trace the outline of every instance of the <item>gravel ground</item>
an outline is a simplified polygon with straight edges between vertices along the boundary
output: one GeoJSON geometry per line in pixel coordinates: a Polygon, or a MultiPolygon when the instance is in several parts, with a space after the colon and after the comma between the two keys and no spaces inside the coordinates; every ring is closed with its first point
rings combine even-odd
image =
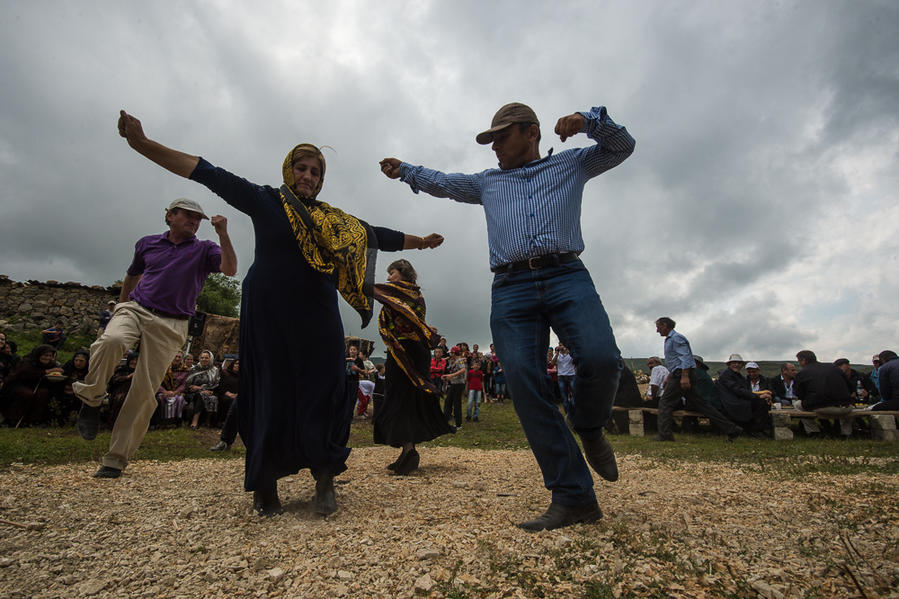
{"type": "Polygon", "coordinates": [[[397,451],[387,448],[354,449],[347,472],[338,478],[338,513],[324,520],[312,512],[313,480],[307,471],[281,481],[279,489],[286,512],[270,519],[252,514],[250,496],[242,491],[242,460],[199,460],[163,463],[135,461],[119,480],[93,480],[94,464],[47,467],[15,464],[0,475],[0,597],[311,597],[704,597],[896,597],[899,584],[899,530],[896,513],[899,476],[818,476],[783,481],[775,474],[706,463],[675,465],[629,456],[619,460],[622,476],[618,483],[597,482],[597,492],[606,515],[599,523],[534,534],[518,530],[514,524],[543,511],[550,501],[530,452],[421,448],[422,468],[410,477],[394,477],[384,467],[397,451]]]}

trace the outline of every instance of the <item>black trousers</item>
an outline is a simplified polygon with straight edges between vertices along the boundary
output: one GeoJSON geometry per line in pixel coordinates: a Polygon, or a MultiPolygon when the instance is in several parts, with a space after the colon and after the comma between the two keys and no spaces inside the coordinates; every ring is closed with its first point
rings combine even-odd
{"type": "Polygon", "coordinates": [[[695,374],[691,369],[690,374],[690,389],[683,391],[680,385],[680,373],[671,376],[666,383],[663,393],[659,401],[658,424],[659,435],[664,438],[673,438],[673,411],[682,408],[681,396],[687,401],[683,409],[700,412],[708,418],[711,424],[723,434],[728,434],[736,431],[736,425],[720,412],[705,401],[696,390],[696,381],[695,374]]]}
{"type": "Polygon", "coordinates": [[[230,406],[220,433],[220,440],[231,446],[235,442],[238,432],[238,403],[237,399],[233,399],[230,406]]]}
{"type": "Polygon", "coordinates": [[[444,416],[448,421],[454,414],[455,425],[461,428],[462,418],[462,411],[461,406],[462,394],[464,390],[465,384],[461,383],[456,384],[450,383],[448,389],[444,403],[444,416]]]}

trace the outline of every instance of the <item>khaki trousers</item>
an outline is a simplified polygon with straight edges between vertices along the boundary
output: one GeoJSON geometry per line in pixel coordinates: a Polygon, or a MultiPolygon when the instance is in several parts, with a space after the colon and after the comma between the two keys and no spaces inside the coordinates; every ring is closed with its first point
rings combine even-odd
{"type": "Polygon", "coordinates": [[[143,439],[157,406],[156,393],[174,356],[184,343],[187,336],[188,321],[155,315],[134,301],[117,304],[112,318],[102,335],[91,345],[89,372],[84,382],[73,382],[73,389],[83,402],[94,407],[99,406],[106,393],[107,383],[126,352],[140,340],[139,355],[131,386],[113,428],[109,451],[102,459],[102,465],[123,470],[143,439]]]}

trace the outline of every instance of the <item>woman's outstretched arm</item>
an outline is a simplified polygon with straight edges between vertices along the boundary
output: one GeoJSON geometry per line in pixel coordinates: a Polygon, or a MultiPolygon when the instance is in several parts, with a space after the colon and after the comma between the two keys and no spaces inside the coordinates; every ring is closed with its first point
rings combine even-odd
{"type": "Polygon", "coordinates": [[[200,157],[187,154],[167,147],[147,138],[144,133],[140,121],[133,116],[121,109],[118,124],[119,133],[133,149],[155,163],[172,172],[183,177],[188,178],[196,167],[200,157]]]}

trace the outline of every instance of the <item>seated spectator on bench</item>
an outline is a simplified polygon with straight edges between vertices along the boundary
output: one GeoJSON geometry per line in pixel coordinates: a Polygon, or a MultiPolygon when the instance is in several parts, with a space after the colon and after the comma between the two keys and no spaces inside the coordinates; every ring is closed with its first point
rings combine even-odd
{"type": "Polygon", "coordinates": [[[769,380],[761,374],[761,370],[759,366],[756,362],[752,361],[746,364],[747,380],[749,383],[751,391],[757,394],[762,391],[771,391],[769,380]]]}
{"type": "Polygon", "coordinates": [[[233,402],[237,397],[238,392],[239,370],[239,359],[226,359],[223,365],[220,376],[220,383],[216,390],[219,405],[218,410],[219,421],[224,422],[233,402]]]}
{"type": "Polygon", "coordinates": [[[878,354],[882,364],[879,369],[879,384],[881,401],[870,408],[873,410],[879,410],[895,411],[899,410],[899,359],[894,351],[886,350],[878,354]]]}
{"type": "Polygon", "coordinates": [[[101,413],[107,425],[111,430],[124,403],[125,398],[130,390],[134,372],[138,361],[138,352],[134,351],[130,351],[126,353],[124,363],[120,364],[115,370],[107,386],[108,401],[108,405],[101,407],[101,413]]]}
{"type": "Polygon", "coordinates": [[[88,373],[90,352],[87,348],[80,348],[74,354],[72,358],[63,365],[63,373],[66,377],[59,397],[60,416],[59,421],[61,425],[73,423],[73,416],[77,415],[81,402],[73,392],[72,383],[76,381],[84,381],[88,373]]]}
{"type": "Polygon", "coordinates": [[[660,398],[664,389],[665,382],[670,373],[664,365],[659,357],[654,356],[647,359],[647,366],[650,370],[650,379],[646,394],[646,407],[658,408],[660,398]]]}
{"type": "MultiPolygon", "coordinates": [[[[203,350],[199,355],[199,363],[194,366],[186,380],[186,390],[185,399],[191,406],[193,410],[193,417],[190,427],[195,430],[199,428],[201,415],[207,414],[207,419],[214,421],[218,410],[218,398],[215,391],[220,382],[220,371],[214,364],[214,357],[211,351],[203,350]]],[[[215,426],[215,422],[209,422],[210,426],[215,426]]]]}
{"type": "Polygon", "coordinates": [[[5,333],[0,332],[0,388],[5,379],[14,371],[20,360],[13,349],[12,342],[8,341],[5,333]]]}
{"type": "Polygon", "coordinates": [[[41,332],[42,338],[44,344],[52,346],[54,349],[59,350],[64,343],[67,337],[64,330],[64,323],[60,320],[58,320],[53,327],[49,327],[41,332]]]}
{"type": "Polygon", "coordinates": [[[696,363],[696,373],[697,382],[696,386],[698,394],[710,405],[717,410],[724,413],[724,407],[721,401],[715,382],[709,374],[709,367],[700,355],[694,355],[694,360],[696,363]]]}
{"type": "Polygon", "coordinates": [[[781,375],[770,380],[770,386],[774,397],[773,402],[781,404],[783,408],[791,407],[795,398],[794,388],[795,378],[797,372],[794,364],[788,362],[783,364],[780,369],[781,375]]]}
{"type": "Polygon", "coordinates": [[[854,394],[855,403],[864,404],[874,404],[879,401],[878,392],[872,380],[865,374],[852,369],[848,358],[839,358],[832,363],[839,368],[847,378],[854,394]]]}
{"type": "Polygon", "coordinates": [[[56,360],[56,350],[50,345],[39,345],[32,350],[18,365],[12,374],[8,376],[0,393],[0,414],[8,426],[15,427],[22,425],[47,425],[51,419],[51,403],[59,391],[64,378],[61,368],[56,360]]]}
{"type": "Polygon", "coordinates": [[[186,379],[190,370],[185,366],[184,353],[179,350],[175,355],[156,394],[159,405],[158,420],[160,425],[171,424],[180,425],[186,400],[184,396],[186,379]]]}
{"type": "MultiPolygon", "coordinates": [[[[798,400],[793,402],[796,409],[815,412],[819,417],[830,418],[847,415],[853,411],[852,389],[848,380],[840,369],[833,365],[818,362],[815,353],[809,350],[801,350],[796,356],[801,369],[795,378],[795,390],[798,400]]],[[[816,421],[809,419],[803,419],[803,425],[808,436],[816,436],[821,433],[816,421]]],[[[852,433],[852,418],[840,418],[841,437],[848,438],[852,433]]]]}
{"type": "Polygon", "coordinates": [[[238,432],[238,408],[239,359],[227,360],[222,372],[221,381],[218,391],[220,406],[227,404],[228,408],[220,434],[220,439],[214,446],[210,447],[210,451],[228,451],[236,440],[238,432]]]}
{"type": "Polygon", "coordinates": [[[739,425],[753,436],[763,436],[768,429],[770,422],[768,416],[770,408],[769,402],[773,395],[770,391],[753,392],[747,379],[741,373],[745,363],[740,354],[731,354],[726,364],[726,368],[719,372],[718,383],[718,388],[720,399],[728,417],[739,425]]]}
{"type": "MultiPolygon", "coordinates": [[[[619,382],[613,405],[620,407],[638,408],[649,407],[640,391],[636,378],[632,371],[625,365],[620,374],[619,382]]],[[[606,430],[613,434],[628,434],[630,425],[628,412],[620,411],[613,411],[605,425],[606,430]]],[[[644,427],[648,429],[655,429],[657,425],[657,418],[655,414],[643,413],[644,427]]]]}

